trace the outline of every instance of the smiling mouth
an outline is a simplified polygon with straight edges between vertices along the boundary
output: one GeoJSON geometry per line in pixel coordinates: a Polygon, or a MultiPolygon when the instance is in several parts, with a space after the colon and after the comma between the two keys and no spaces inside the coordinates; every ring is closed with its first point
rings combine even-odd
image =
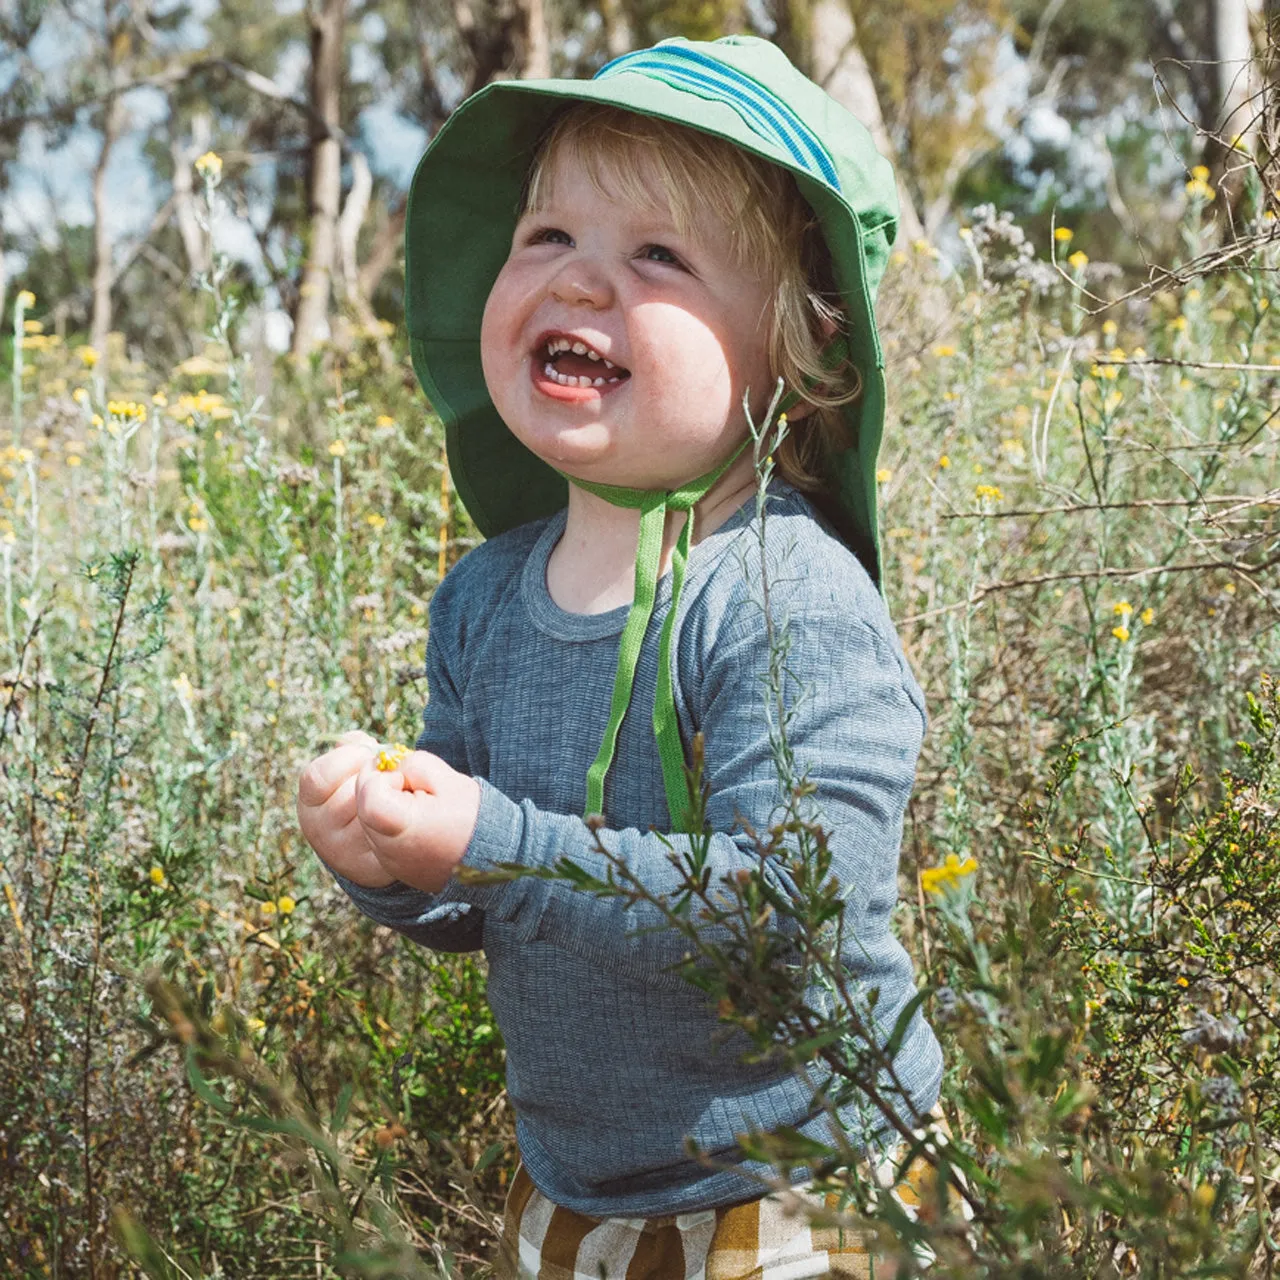
{"type": "Polygon", "coordinates": [[[604,387],[618,384],[630,378],[630,371],[619,365],[614,364],[588,344],[565,335],[557,335],[548,339],[537,347],[533,354],[534,361],[546,378],[564,387],[604,387]]]}

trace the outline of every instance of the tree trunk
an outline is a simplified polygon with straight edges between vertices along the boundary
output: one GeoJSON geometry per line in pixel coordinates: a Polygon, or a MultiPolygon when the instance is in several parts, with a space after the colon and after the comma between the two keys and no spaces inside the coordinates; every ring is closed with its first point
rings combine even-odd
{"type": "Polygon", "coordinates": [[[544,0],[520,0],[524,18],[525,35],[524,44],[524,64],[520,72],[520,79],[546,79],[551,77],[550,44],[546,12],[544,0]]]}
{"type": "Polygon", "coordinates": [[[111,291],[112,278],[111,241],[107,221],[105,179],[110,157],[121,127],[123,109],[118,95],[113,91],[105,102],[101,144],[92,179],[93,235],[92,306],[89,344],[105,357],[112,316],[111,291]]]}
{"type": "Polygon", "coordinates": [[[633,50],[634,45],[634,37],[629,13],[621,0],[600,0],[600,11],[605,47],[610,60],[633,50]]]}
{"type": "MultiPolygon", "coordinates": [[[[879,151],[892,161],[895,157],[868,65],[858,45],[852,17],[846,0],[814,0],[807,16],[810,76],[869,130],[879,151]]],[[[900,207],[899,240],[915,240],[923,235],[922,224],[911,196],[904,186],[899,172],[897,183],[900,207]]]]}
{"type": "Polygon", "coordinates": [[[1262,19],[1262,0],[1212,0],[1209,10],[1211,29],[1215,100],[1214,118],[1205,123],[1220,141],[1210,154],[1213,169],[1219,174],[1218,184],[1228,208],[1235,210],[1242,192],[1244,173],[1251,163],[1261,122],[1262,101],[1260,80],[1255,62],[1251,23],[1262,19]]]}
{"type": "Polygon", "coordinates": [[[346,0],[320,0],[320,8],[310,11],[311,43],[310,100],[314,115],[310,164],[310,216],[308,255],[302,281],[292,343],[292,356],[297,360],[304,360],[319,341],[327,337],[331,284],[337,249],[337,226],[341,195],[341,147],[335,132],[340,126],[340,103],[344,64],[342,40],[346,15],[346,0]]]}
{"type": "Polygon", "coordinates": [[[210,249],[209,238],[201,226],[196,213],[193,174],[194,161],[209,149],[210,135],[210,121],[207,113],[200,113],[192,120],[192,135],[189,143],[184,143],[177,134],[176,121],[171,120],[170,147],[173,169],[173,192],[174,212],[183,244],[189,273],[195,277],[210,268],[210,249]]]}

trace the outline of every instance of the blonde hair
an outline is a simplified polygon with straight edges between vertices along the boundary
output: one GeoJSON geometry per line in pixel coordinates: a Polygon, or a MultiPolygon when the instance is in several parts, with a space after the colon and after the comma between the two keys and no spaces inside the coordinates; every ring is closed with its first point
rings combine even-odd
{"type": "Polygon", "coordinates": [[[645,206],[653,201],[645,176],[656,173],[679,234],[696,236],[701,217],[709,210],[731,227],[730,258],[736,265],[763,264],[773,289],[768,350],[772,372],[815,410],[789,426],[789,433],[774,453],[779,471],[798,489],[822,490],[830,456],[852,444],[839,410],[862,390],[858,371],[847,361],[834,369],[825,368],[821,355],[831,327],[843,332],[844,323],[827,248],[818,220],[789,172],[715,136],[685,126],[601,104],[580,103],[561,110],[539,141],[522,196],[520,214],[541,209],[548,198],[550,159],[564,155],[582,166],[597,191],[645,206]]]}

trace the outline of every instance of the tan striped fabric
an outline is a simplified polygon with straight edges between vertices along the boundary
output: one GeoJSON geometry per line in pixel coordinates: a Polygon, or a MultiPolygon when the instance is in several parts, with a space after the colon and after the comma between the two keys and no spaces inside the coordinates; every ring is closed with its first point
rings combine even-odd
{"type": "MultiPolygon", "coordinates": [[[[810,1225],[806,1215],[777,1195],[721,1209],[644,1219],[594,1218],[556,1206],[536,1189],[521,1164],[507,1196],[502,1235],[493,1274],[496,1280],[805,1280],[811,1276],[892,1280],[894,1264],[875,1254],[873,1234],[810,1225]]],[[[867,1165],[864,1172],[901,1204],[913,1218],[929,1213],[936,1200],[932,1166],[919,1156],[904,1172],[898,1169],[904,1150],[901,1146],[867,1165]]],[[[945,1142],[951,1135],[941,1112],[934,1111],[929,1126],[945,1142]]],[[[803,1185],[792,1189],[814,1206],[823,1203],[803,1185]]],[[[837,1208],[837,1197],[828,1196],[824,1207],[837,1208]]]]}

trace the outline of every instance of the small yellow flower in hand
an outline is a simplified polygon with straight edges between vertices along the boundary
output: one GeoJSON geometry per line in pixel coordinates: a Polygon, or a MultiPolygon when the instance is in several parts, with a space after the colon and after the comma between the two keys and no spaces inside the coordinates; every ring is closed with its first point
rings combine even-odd
{"type": "Polygon", "coordinates": [[[408,753],[409,749],[405,744],[395,744],[389,748],[385,748],[379,752],[376,762],[376,768],[381,772],[389,772],[398,769],[401,762],[408,753]]]}

